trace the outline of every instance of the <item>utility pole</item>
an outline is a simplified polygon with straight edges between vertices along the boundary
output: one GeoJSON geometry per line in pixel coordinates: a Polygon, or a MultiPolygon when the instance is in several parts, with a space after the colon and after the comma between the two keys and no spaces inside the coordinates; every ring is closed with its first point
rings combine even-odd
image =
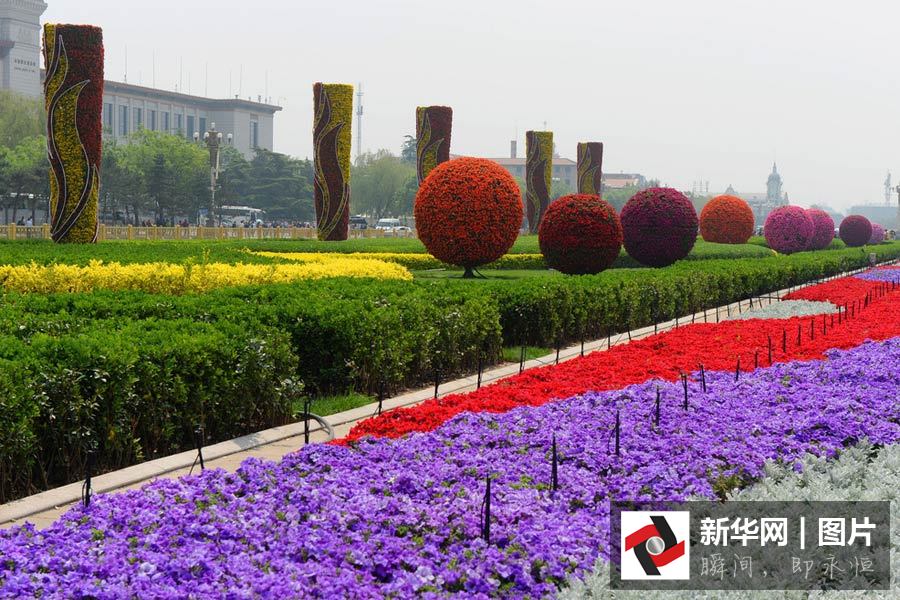
{"type": "Polygon", "coordinates": [[[362,102],[363,94],[362,84],[361,81],[358,85],[357,98],[357,110],[356,112],[358,121],[357,124],[357,160],[358,162],[362,154],[362,128],[363,106],[362,102]]]}

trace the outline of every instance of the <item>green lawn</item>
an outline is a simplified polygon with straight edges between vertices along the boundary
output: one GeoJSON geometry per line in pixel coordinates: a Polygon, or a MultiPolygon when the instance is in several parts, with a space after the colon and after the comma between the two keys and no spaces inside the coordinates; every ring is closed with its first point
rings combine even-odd
{"type": "MultiPolygon", "coordinates": [[[[311,413],[321,416],[326,416],[342,412],[372,403],[377,401],[377,398],[367,395],[355,392],[347,394],[321,397],[313,399],[311,413]]],[[[304,408],[302,400],[298,400],[294,405],[294,414],[302,414],[304,408]]]]}
{"type": "MultiPolygon", "coordinates": [[[[526,346],[526,350],[525,357],[526,361],[545,356],[554,352],[556,349],[537,346],[526,346]]],[[[521,346],[517,346],[513,347],[504,347],[502,350],[502,360],[506,362],[511,362],[516,363],[520,362],[521,356],[521,346]]]]}

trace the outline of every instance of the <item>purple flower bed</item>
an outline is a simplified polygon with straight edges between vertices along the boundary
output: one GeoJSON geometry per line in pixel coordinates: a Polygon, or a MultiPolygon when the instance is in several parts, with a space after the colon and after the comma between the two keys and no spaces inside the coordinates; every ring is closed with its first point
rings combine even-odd
{"type": "Polygon", "coordinates": [[[708,393],[692,381],[688,411],[682,409],[682,385],[653,382],[611,392],[587,394],[535,408],[523,407],[504,414],[463,414],[431,433],[361,443],[358,449],[317,444],[276,463],[248,459],[234,475],[220,471],[150,484],[141,490],[97,497],[89,509],[76,508],[43,532],[28,525],[0,533],[0,596],[193,597],[327,597],[436,596],[454,592],[474,597],[502,594],[532,598],[552,593],[567,574],[588,570],[607,545],[609,498],[683,499],[692,494],[713,496],[713,482],[733,475],[744,481],[761,476],[764,460],[779,458],[792,463],[806,452],[826,455],[865,436],[878,445],[900,440],[900,406],[895,402],[900,384],[900,337],[881,343],[868,343],[854,350],[830,352],[830,360],[784,364],[743,374],[737,383],[733,373],[707,373],[708,393]],[[479,539],[479,515],[486,476],[493,476],[491,545],[479,539]],[[560,490],[553,496],[549,493],[551,437],[555,431],[558,445],[560,490]],[[615,406],[621,411],[621,456],[614,455],[615,406]],[[659,433],[653,425],[656,386],[662,390],[659,433]]]}
{"type": "Polygon", "coordinates": [[[893,282],[900,285],[900,267],[895,267],[893,268],[876,268],[857,275],[858,278],[873,281],[893,282]]]}

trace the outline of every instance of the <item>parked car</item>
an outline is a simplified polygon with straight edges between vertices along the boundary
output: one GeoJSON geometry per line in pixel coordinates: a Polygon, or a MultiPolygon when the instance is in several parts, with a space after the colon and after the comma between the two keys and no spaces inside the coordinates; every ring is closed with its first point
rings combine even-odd
{"type": "Polygon", "coordinates": [[[349,225],[350,229],[359,230],[364,230],[368,228],[368,223],[365,217],[360,215],[350,216],[349,225]]]}

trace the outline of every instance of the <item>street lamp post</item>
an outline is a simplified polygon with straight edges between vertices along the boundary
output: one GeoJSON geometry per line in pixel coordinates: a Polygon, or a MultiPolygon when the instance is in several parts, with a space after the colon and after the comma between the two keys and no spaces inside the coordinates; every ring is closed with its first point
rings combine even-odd
{"type": "MultiPolygon", "coordinates": [[[[215,123],[212,121],[210,130],[204,133],[203,140],[210,154],[210,202],[207,226],[215,226],[215,196],[219,174],[220,165],[219,156],[219,149],[223,140],[223,136],[221,132],[216,131],[215,123]]],[[[233,142],[233,136],[230,132],[225,139],[230,146],[233,142]]],[[[194,132],[193,137],[195,142],[199,143],[200,136],[199,132],[194,132]]]]}

